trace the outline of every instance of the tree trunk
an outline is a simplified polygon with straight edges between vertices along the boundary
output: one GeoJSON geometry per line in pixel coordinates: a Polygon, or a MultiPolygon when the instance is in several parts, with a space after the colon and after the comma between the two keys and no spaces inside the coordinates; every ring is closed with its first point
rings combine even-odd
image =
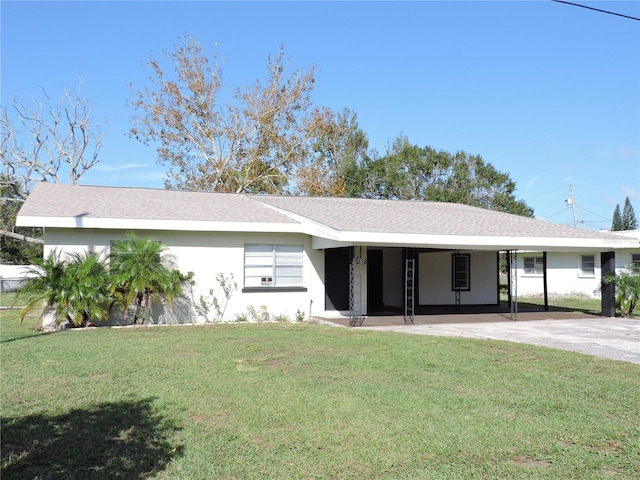
{"type": "Polygon", "coordinates": [[[0,235],[2,235],[31,243],[44,245],[44,240],[37,238],[29,237],[25,235],[19,234],[2,229],[0,229],[0,235]]]}
{"type": "Polygon", "coordinates": [[[137,298],[136,310],[135,311],[133,325],[137,324],[137,321],[141,307],[143,298],[143,294],[142,293],[138,293],[137,298]]]}

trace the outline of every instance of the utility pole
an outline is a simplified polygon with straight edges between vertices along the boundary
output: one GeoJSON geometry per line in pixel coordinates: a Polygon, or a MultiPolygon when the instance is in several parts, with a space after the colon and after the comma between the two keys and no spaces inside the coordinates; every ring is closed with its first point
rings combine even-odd
{"type": "Polygon", "coordinates": [[[576,209],[575,205],[574,194],[573,189],[571,184],[570,187],[570,198],[565,201],[570,205],[571,205],[573,214],[573,227],[577,227],[576,209]]]}

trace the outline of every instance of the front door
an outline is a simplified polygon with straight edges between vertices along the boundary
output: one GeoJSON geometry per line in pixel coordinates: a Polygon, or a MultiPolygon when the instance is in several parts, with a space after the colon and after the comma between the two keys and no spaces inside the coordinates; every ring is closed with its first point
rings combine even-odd
{"type": "Polygon", "coordinates": [[[325,249],[325,310],[349,311],[349,268],[351,257],[351,251],[350,247],[341,247],[343,248],[325,249]]]}

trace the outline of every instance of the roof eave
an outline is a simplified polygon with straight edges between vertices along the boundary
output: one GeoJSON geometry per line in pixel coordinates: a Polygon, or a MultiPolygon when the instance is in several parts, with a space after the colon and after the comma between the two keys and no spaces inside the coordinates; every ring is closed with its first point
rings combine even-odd
{"type": "Polygon", "coordinates": [[[237,232],[260,233],[264,232],[275,233],[304,233],[300,223],[247,222],[188,221],[182,220],[160,220],[138,219],[70,217],[54,217],[22,216],[18,215],[15,226],[54,228],[114,230],[163,230],[211,232],[237,232]]]}
{"type": "Polygon", "coordinates": [[[443,235],[348,232],[340,232],[337,238],[330,239],[314,237],[313,248],[317,249],[352,245],[427,248],[455,249],[464,250],[490,250],[494,251],[515,250],[568,252],[575,251],[609,251],[614,250],[640,248],[640,243],[631,239],[575,238],[550,237],[481,236],[443,235]]]}

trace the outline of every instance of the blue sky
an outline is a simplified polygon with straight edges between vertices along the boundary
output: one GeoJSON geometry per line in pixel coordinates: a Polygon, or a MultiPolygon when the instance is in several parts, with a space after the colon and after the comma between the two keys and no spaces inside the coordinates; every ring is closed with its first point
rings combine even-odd
{"type": "MultiPolygon", "coordinates": [[[[573,224],[572,210],[566,202],[573,185],[579,225],[589,229],[609,228],[614,207],[628,196],[640,218],[640,22],[551,1],[349,2],[78,2],[1,1],[1,103],[4,108],[15,98],[26,103],[43,88],[52,96],[59,96],[65,87],[77,88],[79,78],[85,79],[81,94],[93,103],[95,121],[107,121],[100,162],[79,181],[85,184],[163,188],[164,167],[155,164],[155,150],[127,137],[132,111],[126,104],[132,97],[128,86],[145,87],[150,73],[144,62],[172,48],[180,35],[188,34],[221,56],[224,79],[228,88],[249,84],[265,75],[267,55],[283,47],[292,68],[318,67],[313,102],[338,111],[348,107],[357,113],[360,126],[368,135],[371,146],[382,153],[389,141],[403,133],[413,144],[479,155],[500,170],[508,173],[518,186],[516,195],[534,208],[536,216],[559,223],[573,224]]],[[[640,18],[639,1],[578,3],[640,18]]]]}

